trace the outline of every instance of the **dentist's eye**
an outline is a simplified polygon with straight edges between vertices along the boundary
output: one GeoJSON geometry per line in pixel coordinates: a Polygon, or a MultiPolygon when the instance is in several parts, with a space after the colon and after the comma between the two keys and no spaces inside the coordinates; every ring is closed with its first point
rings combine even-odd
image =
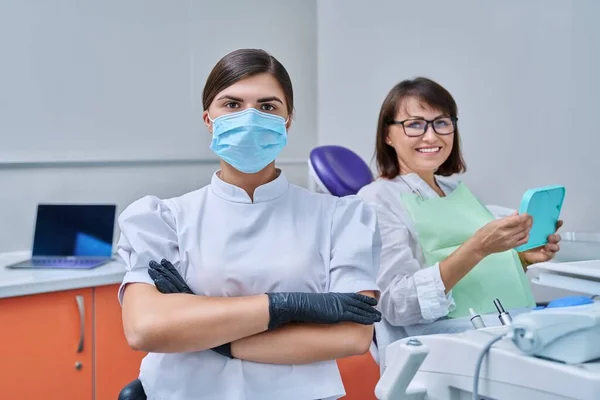
{"type": "Polygon", "coordinates": [[[261,105],[261,110],[266,111],[275,111],[276,109],[276,107],[274,105],[267,103],[261,105]]]}
{"type": "Polygon", "coordinates": [[[228,102],[223,105],[227,108],[233,109],[237,108],[240,108],[240,104],[237,102],[228,102]]]}

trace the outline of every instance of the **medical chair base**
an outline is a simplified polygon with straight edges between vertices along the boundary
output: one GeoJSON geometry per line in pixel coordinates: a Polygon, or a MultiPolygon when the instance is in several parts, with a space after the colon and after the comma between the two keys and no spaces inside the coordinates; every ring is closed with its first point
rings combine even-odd
{"type": "Polygon", "coordinates": [[[140,380],[136,379],[124,387],[121,391],[119,395],[118,400],[146,400],[147,398],[144,390],[140,380]]]}

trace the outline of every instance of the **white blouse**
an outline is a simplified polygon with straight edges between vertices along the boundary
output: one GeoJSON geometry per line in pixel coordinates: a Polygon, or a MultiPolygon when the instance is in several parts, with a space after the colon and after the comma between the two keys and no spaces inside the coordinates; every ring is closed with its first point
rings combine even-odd
{"type": "MultiPolygon", "coordinates": [[[[133,282],[153,283],[148,274],[148,261],[165,258],[172,262],[195,294],[209,296],[247,296],[279,291],[288,292],[354,292],[379,290],[375,280],[379,263],[380,240],[374,210],[355,196],[340,198],[311,192],[289,183],[282,172],[275,180],[257,188],[252,202],[246,192],[221,180],[215,172],[210,185],[177,198],[162,200],[150,195],[131,204],[118,218],[122,233],[118,246],[118,252],[125,262],[128,270],[121,287],[120,300],[125,284],[133,282]]],[[[147,354],[142,363],[140,377],[149,399],[189,400],[193,399],[238,400],[286,399],[291,400],[336,399],[345,393],[335,360],[303,365],[273,365],[227,358],[212,351],[200,351],[191,353],[147,354]]]]}
{"type": "MultiPolygon", "coordinates": [[[[415,189],[426,199],[440,196],[423,180],[417,174],[411,173],[391,180],[379,178],[361,189],[358,194],[368,204],[376,209],[382,242],[381,261],[377,282],[382,291],[378,306],[382,312],[383,318],[376,326],[376,330],[379,349],[394,341],[410,335],[423,333],[423,329],[410,329],[419,325],[430,324],[447,315],[456,307],[450,290],[446,295],[444,284],[440,276],[439,263],[429,266],[426,262],[410,215],[401,202],[401,194],[412,194],[415,189]]],[[[457,184],[448,178],[436,177],[439,186],[446,195],[452,192],[457,184]]],[[[488,207],[496,217],[510,214],[511,210],[500,207],[488,207]]]]}

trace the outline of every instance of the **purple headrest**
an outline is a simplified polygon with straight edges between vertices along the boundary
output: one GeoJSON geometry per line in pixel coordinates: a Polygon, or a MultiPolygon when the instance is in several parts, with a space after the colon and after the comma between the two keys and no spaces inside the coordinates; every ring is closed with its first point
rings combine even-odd
{"type": "Polygon", "coordinates": [[[356,194],[362,187],[372,182],[373,175],[369,167],[357,154],[346,148],[339,146],[321,146],[315,148],[311,151],[309,159],[314,170],[318,177],[328,190],[332,194],[339,197],[356,194]]]}

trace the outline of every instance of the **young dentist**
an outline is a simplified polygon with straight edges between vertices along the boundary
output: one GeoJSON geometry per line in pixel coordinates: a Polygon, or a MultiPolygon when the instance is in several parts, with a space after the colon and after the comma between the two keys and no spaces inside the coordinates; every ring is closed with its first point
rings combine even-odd
{"type": "Polygon", "coordinates": [[[292,400],[337,399],[345,394],[335,359],[367,352],[373,338],[373,323],[380,321],[380,313],[374,309],[378,288],[375,281],[379,262],[380,240],[374,210],[356,197],[339,198],[313,193],[289,183],[283,172],[275,167],[274,161],[286,144],[293,111],[293,89],[287,71],[275,58],[261,50],[244,49],[232,52],[218,62],[208,77],[203,93],[204,121],[213,138],[210,147],[221,159],[221,168],[213,176],[209,185],[180,197],[162,200],[149,195],[131,204],[118,218],[122,234],[117,249],[128,270],[120,290],[125,334],[131,347],[149,352],[141,364],[140,379],[148,399],[186,400],[190,399],[239,400],[283,399],[292,400]]]}
{"type": "Polygon", "coordinates": [[[530,264],[550,260],[559,249],[559,235],[551,235],[546,246],[518,254],[514,248],[527,242],[532,221],[530,216],[517,214],[501,217],[490,213],[462,182],[456,183],[444,178],[466,171],[465,164],[461,155],[456,104],[450,93],[437,83],[425,78],[401,81],[388,94],[381,108],[376,135],[376,156],[380,177],[359,191],[359,196],[376,208],[382,241],[381,264],[377,281],[382,291],[379,306],[384,318],[375,328],[380,361],[382,366],[385,347],[392,342],[410,335],[462,331],[473,328],[468,318],[470,307],[480,314],[495,313],[483,318],[499,324],[493,300],[498,297],[505,309],[525,309],[536,305],[524,270],[530,264]]]}

